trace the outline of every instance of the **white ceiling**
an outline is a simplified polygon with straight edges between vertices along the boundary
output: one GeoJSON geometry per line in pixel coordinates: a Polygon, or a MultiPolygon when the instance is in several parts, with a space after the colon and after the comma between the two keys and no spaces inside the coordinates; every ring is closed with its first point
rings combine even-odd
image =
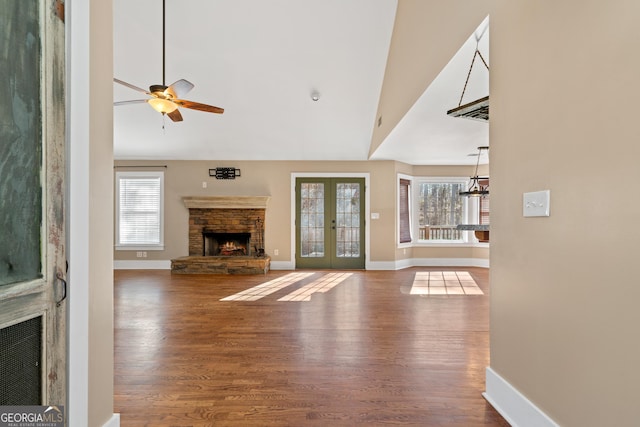
{"type": "MultiPolygon", "coordinates": [[[[489,146],[489,123],[485,122],[448,116],[447,111],[459,106],[463,92],[462,105],[489,95],[489,71],[478,56],[474,57],[476,46],[489,66],[489,18],[487,17],[471,35],[455,55],[373,154],[371,159],[392,159],[410,164],[445,165],[454,165],[475,164],[477,160],[478,146],[489,146]]],[[[481,163],[488,163],[488,155],[481,156],[481,163]]]]}
{"type": "MultiPolygon", "coordinates": [[[[320,160],[367,160],[393,27],[397,2],[388,0],[271,0],[166,0],[166,85],[182,78],[191,81],[196,87],[184,98],[225,108],[223,115],[181,109],[184,122],[174,123],[145,104],[119,106],[114,108],[114,156],[119,159],[320,160]],[[314,90],[321,94],[317,103],[310,99],[314,90]]],[[[488,124],[446,116],[446,110],[457,106],[475,48],[474,35],[370,158],[375,159],[393,159],[412,164],[475,164],[475,158],[468,157],[481,145],[488,145],[488,124]]],[[[158,0],[114,0],[114,77],[143,88],[162,83],[162,2],[158,0]]],[[[463,103],[488,94],[488,72],[477,60],[463,103]]],[[[143,94],[114,83],[114,101],[146,98],[143,94]]],[[[481,39],[480,50],[488,61],[488,30],[481,39]]]]}

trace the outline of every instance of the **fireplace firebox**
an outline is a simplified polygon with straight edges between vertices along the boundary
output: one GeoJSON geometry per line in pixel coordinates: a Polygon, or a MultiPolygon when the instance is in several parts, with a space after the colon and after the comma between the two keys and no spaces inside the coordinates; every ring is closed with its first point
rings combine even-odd
{"type": "Polygon", "coordinates": [[[203,241],[203,256],[251,256],[251,233],[221,233],[204,229],[202,233],[203,241]]]}

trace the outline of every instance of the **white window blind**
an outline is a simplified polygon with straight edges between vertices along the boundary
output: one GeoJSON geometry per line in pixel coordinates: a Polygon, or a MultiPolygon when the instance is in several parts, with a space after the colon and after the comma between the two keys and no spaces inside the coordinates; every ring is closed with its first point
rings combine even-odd
{"type": "Polygon", "coordinates": [[[152,249],[163,249],[163,172],[118,172],[116,176],[116,192],[117,200],[116,231],[117,229],[116,246],[120,249],[132,249],[136,247],[152,249]]]}

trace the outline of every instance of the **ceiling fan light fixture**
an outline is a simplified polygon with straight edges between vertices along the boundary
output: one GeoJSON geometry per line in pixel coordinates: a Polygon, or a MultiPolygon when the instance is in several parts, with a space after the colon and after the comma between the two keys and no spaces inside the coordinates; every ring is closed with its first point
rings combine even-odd
{"type": "Polygon", "coordinates": [[[165,5],[166,1],[162,0],[162,85],[151,85],[148,91],[124,81],[114,78],[114,82],[152,97],[151,99],[145,99],[128,101],[114,102],[114,105],[122,105],[134,103],[147,103],[158,112],[168,116],[174,122],[179,122],[183,121],[179,108],[180,107],[212,113],[222,114],[224,110],[223,108],[191,101],[184,99],[184,95],[188,93],[194,86],[191,82],[181,79],[166,87],[165,72],[165,30],[166,24],[165,5]]]}
{"type": "Polygon", "coordinates": [[[154,98],[147,101],[155,110],[163,114],[171,113],[179,107],[174,103],[168,100],[160,98],[154,98]]]}
{"type": "Polygon", "coordinates": [[[150,86],[150,94],[157,98],[166,99],[170,98],[170,96],[167,92],[168,87],[163,85],[154,85],[150,86]]]}

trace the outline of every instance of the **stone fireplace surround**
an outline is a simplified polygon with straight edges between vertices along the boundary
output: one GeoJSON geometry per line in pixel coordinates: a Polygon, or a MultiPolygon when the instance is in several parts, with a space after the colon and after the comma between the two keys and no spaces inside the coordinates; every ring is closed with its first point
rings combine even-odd
{"type": "Polygon", "coordinates": [[[255,256],[255,248],[260,246],[260,225],[264,228],[266,208],[269,196],[189,196],[182,199],[189,211],[188,246],[188,256],[175,259],[171,261],[171,272],[177,274],[196,274],[203,273],[226,274],[263,274],[269,270],[270,262],[270,257],[266,255],[259,257],[255,256]],[[203,231],[223,233],[250,233],[250,250],[248,256],[204,256],[204,244],[203,231]]]}

